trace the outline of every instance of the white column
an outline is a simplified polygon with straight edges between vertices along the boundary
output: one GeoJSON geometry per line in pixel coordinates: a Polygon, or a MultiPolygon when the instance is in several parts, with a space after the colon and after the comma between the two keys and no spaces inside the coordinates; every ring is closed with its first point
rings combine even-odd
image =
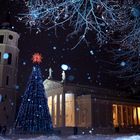
{"type": "Polygon", "coordinates": [[[60,97],[58,93],[57,98],[57,109],[56,122],[58,128],[60,125],[59,126],[60,122],[59,124],[60,120],[59,121],[60,113],[60,97]]]}

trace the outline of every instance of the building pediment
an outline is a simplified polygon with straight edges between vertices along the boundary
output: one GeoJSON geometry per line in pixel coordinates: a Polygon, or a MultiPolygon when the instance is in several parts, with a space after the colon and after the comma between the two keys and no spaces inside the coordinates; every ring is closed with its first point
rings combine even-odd
{"type": "Polygon", "coordinates": [[[46,90],[48,90],[56,88],[62,87],[62,83],[58,81],[55,81],[46,79],[43,83],[46,90]]]}

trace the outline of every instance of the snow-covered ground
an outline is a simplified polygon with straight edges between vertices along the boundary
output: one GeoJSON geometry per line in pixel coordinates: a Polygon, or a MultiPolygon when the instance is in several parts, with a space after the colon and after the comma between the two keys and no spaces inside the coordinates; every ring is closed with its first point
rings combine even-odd
{"type": "Polygon", "coordinates": [[[61,136],[63,137],[59,136],[48,136],[50,137],[44,136],[40,136],[31,138],[23,137],[25,138],[20,138],[20,135],[19,138],[13,136],[12,138],[4,137],[0,137],[0,140],[140,140],[140,135],[127,135],[129,136],[125,135],[127,136],[121,135],[93,135],[95,136],[89,135],[79,135],[75,136],[66,136],[68,137],[61,136]]]}

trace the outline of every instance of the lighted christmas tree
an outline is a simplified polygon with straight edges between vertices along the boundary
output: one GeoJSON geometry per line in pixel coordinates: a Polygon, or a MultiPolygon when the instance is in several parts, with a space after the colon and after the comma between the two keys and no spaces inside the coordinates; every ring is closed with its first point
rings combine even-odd
{"type": "Polygon", "coordinates": [[[46,99],[45,92],[42,77],[40,68],[39,63],[41,63],[42,59],[42,57],[39,53],[35,53],[37,54],[34,54],[32,59],[35,64],[33,67],[33,69],[27,85],[27,87],[22,99],[21,105],[19,109],[18,115],[14,127],[15,133],[26,133],[37,134],[35,133],[49,134],[53,132],[52,120],[51,119],[47,102],[47,97],[46,99]]]}

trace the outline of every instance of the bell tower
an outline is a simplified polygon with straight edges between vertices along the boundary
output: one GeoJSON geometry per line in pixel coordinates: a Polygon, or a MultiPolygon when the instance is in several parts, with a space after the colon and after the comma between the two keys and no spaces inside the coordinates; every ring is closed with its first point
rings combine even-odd
{"type": "Polygon", "coordinates": [[[0,98],[0,124],[1,126],[5,126],[8,128],[12,126],[14,122],[16,113],[16,101],[17,97],[16,90],[17,80],[18,62],[18,56],[19,52],[18,45],[19,34],[16,32],[12,30],[12,28],[9,23],[3,23],[0,28],[0,98]]]}

